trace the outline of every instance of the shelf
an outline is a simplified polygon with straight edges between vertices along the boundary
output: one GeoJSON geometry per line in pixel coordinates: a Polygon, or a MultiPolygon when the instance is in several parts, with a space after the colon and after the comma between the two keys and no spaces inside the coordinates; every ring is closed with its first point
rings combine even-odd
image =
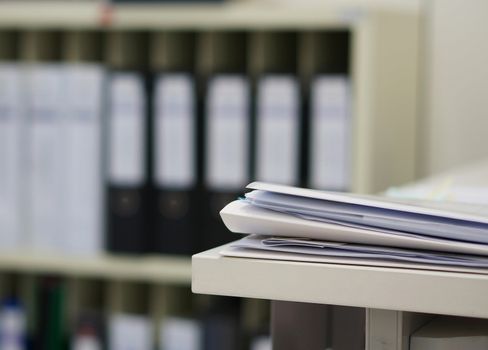
{"type": "Polygon", "coordinates": [[[377,10],[417,12],[419,7],[416,1],[406,7],[402,2],[370,1],[312,1],[306,4],[290,1],[252,0],[229,1],[224,3],[194,4],[177,5],[173,4],[150,4],[138,5],[132,4],[116,5],[109,7],[101,1],[91,0],[56,1],[52,0],[35,1],[31,0],[21,1],[0,1],[0,28],[47,28],[76,29],[89,28],[144,29],[148,30],[167,29],[188,29],[201,30],[224,29],[296,29],[338,27],[347,27],[365,17],[370,10],[377,10]]]}
{"type": "Polygon", "coordinates": [[[57,255],[43,255],[20,251],[13,253],[0,253],[0,271],[30,273],[57,274],[65,276],[71,276],[114,280],[135,281],[153,283],[188,285],[191,279],[191,266],[190,259],[186,257],[168,256],[146,256],[136,257],[103,255],[95,257],[69,257],[57,255]]]}
{"type": "Polygon", "coordinates": [[[382,309],[488,318],[488,275],[393,268],[370,267],[347,265],[329,264],[223,257],[219,254],[221,247],[194,255],[192,259],[192,289],[194,293],[235,296],[290,301],[340,305],[382,309]]]}

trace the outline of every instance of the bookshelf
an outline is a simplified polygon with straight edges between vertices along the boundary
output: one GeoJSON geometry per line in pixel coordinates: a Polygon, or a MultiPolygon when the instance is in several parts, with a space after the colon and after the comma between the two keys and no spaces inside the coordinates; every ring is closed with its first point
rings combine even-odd
{"type": "MultiPolygon", "coordinates": [[[[363,2],[359,1],[319,1],[304,5],[295,2],[245,0],[203,5],[123,5],[109,6],[104,2],[95,0],[49,1],[0,1],[0,41],[3,33],[14,33],[20,40],[20,47],[40,33],[54,33],[65,48],[58,50],[65,61],[70,55],[70,45],[80,33],[88,32],[97,37],[96,50],[106,53],[108,48],[115,43],[113,38],[136,34],[147,39],[148,46],[157,41],[165,42],[161,52],[145,52],[147,72],[168,68],[180,68],[179,61],[183,60],[196,74],[199,87],[213,72],[230,67],[237,67],[250,77],[252,89],[255,89],[257,77],[267,70],[284,66],[296,74],[306,95],[311,76],[323,69],[340,66],[339,71],[348,75],[352,88],[351,190],[364,193],[374,192],[413,180],[416,174],[419,43],[421,17],[419,5],[382,1],[363,2]],[[191,58],[183,50],[167,55],[163,52],[167,48],[178,48],[180,43],[194,53],[191,58]],[[231,47],[243,53],[244,58],[229,54],[231,47]],[[233,39],[245,37],[243,46],[233,44],[233,39]],[[276,55],[269,47],[278,49],[288,57],[276,55]]],[[[142,310],[158,322],[162,316],[174,309],[170,304],[181,305],[180,309],[188,309],[189,289],[191,281],[191,262],[189,257],[177,257],[168,255],[120,256],[108,253],[92,258],[15,252],[0,253],[0,294],[17,289],[25,294],[33,278],[40,275],[55,275],[67,278],[70,312],[73,316],[92,293],[102,294],[103,308],[108,314],[118,311],[142,310]],[[141,304],[139,299],[148,299],[141,304]]],[[[246,295],[250,297],[264,297],[259,295],[246,295]]]]}

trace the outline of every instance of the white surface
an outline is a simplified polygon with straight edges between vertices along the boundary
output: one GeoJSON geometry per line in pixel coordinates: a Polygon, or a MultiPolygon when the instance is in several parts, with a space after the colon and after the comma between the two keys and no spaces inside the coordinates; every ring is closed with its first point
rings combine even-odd
{"type": "Polygon", "coordinates": [[[68,64],[64,66],[66,73],[66,83],[64,91],[66,104],[64,126],[64,144],[65,152],[63,175],[64,182],[63,199],[63,214],[59,216],[63,226],[62,231],[67,233],[61,236],[63,251],[69,254],[83,254],[92,255],[100,253],[103,249],[102,205],[103,199],[102,152],[101,131],[102,125],[103,91],[105,80],[105,73],[102,66],[86,64],[68,64]]]}
{"type": "Polygon", "coordinates": [[[425,149],[421,154],[421,158],[423,175],[428,175],[488,156],[485,131],[488,127],[488,101],[485,93],[488,89],[488,43],[485,39],[485,34],[488,30],[488,2],[481,0],[462,2],[455,0],[433,0],[428,2],[425,31],[426,66],[425,75],[425,100],[426,108],[421,126],[423,133],[425,149]]]}
{"type": "Polygon", "coordinates": [[[271,75],[262,77],[259,81],[257,86],[256,147],[256,176],[257,180],[290,185],[297,185],[298,179],[300,146],[299,97],[299,88],[297,78],[286,75],[271,75]]]}
{"type": "Polygon", "coordinates": [[[350,96],[350,90],[348,78],[344,76],[335,76],[319,75],[314,79],[311,89],[311,113],[310,128],[311,132],[310,145],[310,184],[312,188],[335,190],[349,190],[351,182],[351,171],[350,166],[352,149],[351,144],[352,139],[351,106],[352,100],[350,96]]]}
{"type": "Polygon", "coordinates": [[[350,306],[419,312],[459,315],[474,317],[488,317],[488,276],[470,273],[462,273],[379,267],[350,266],[337,264],[263,260],[259,259],[222,257],[220,253],[221,247],[192,256],[192,290],[196,293],[235,296],[350,306]]]}
{"type": "Polygon", "coordinates": [[[109,178],[111,183],[115,185],[121,185],[138,186],[146,179],[145,168],[145,134],[146,122],[145,109],[146,97],[142,77],[135,73],[113,73],[109,78],[109,148],[108,152],[109,162],[109,178]]]}
{"type": "Polygon", "coordinates": [[[22,66],[0,62],[0,250],[11,249],[19,246],[22,242],[23,233],[21,223],[21,184],[25,173],[21,168],[21,160],[26,150],[23,138],[25,117],[22,105],[23,97],[23,75],[22,66]]]}
{"type": "Polygon", "coordinates": [[[194,81],[190,75],[184,74],[162,74],[157,77],[154,99],[154,147],[155,181],[159,186],[175,188],[187,188],[194,185],[196,181],[196,157],[195,153],[196,117],[196,101],[194,81]]]}
{"type": "Polygon", "coordinates": [[[235,75],[218,75],[209,80],[206,112],[206,134],[205,181],[209,189],[218,190],[232,190],[242,187],[248,180],[250,117],[250,98],[249,83],[246,77],[235,75]]]}

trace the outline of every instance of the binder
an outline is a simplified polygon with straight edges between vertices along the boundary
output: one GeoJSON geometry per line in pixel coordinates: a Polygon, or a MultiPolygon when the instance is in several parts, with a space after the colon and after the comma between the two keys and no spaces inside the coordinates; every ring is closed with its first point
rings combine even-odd
{"type": "Polygon", "coordinates": [[[23,80],[24,76],[22,66],[12,62],[0,61],[0,185],[0,251],[12,250],[21,246],[23,242],[23,228],[21,224],[23,220],[22,213],[22,193],[23,177],[25,173],[22,169],[22,159],[25,151],[23,134],[25,127],[24,93],[23,80]]]}
{"type": "Polygon", "coordinates": [[[193,77],[187,73],[161,73],[156,76],[154,92],[153,123],[154,136],[153,141],[153,149],[155,200],[153,205],[154,221],[152,236],[152,248],[157,252],[175,254],[191,254],[196,250],[194,234],[198,228],[196,224],[197,200],[196,189],[197,181],[196,132],[197,124],[195,83],[193,77]]]}
{"type": "Polygon", "coordinates": [[[248,79],[244,75],[230,74],[218,74],[209,79],[206,100],[205,147],[205,171],[204,182],[206,193],[207,212],[205,216],[205,227],[202,249],[207,249],[236,239],[237,235],[228,232],[220,220],[219,213],[226,203],[236,198],[249,177],[250,151],[250,91],[248,79]]]}
{"type": "Polygon", "coordinates": [[[61,232],[62,228],[60,215],[62,208],[64,143],[63,145],[64,72],[60,64],[55,62],[59,59],[60,43],[58,33],[50,32],[26,32],[24,38],[25,42],[23,56],[29,62],[26,81],[27,93],[28,123],[27,127],[28,159],[28,171],[30,175],[27,187],[29,191],[28,199],[29,227],[29,244],[33,250],[47,252],[59,252],[61,248],[61,232]]]}
{"type": "Polygon", "coordinates": [[[350,112],[350,90],[348,78],[344,75],[317,75],[312,83],[311,92],[310,147],[310,171],[309,186],[316,189],[337,190],[344,191],[350,189],[351,173],[350,165],[351,161],[351,138],[352,126],[350,112]]]}
{"type": "Polygon", "coordinates": [[[68,62],[64,66],[66,76],[64,92],[66,100],[64,130],[64,141],[65,157],[63,174],[64,178],[63,205],[63,251],[68,254],[87,255],[94,255],[103,252],[102,209],[103,191],[102,162],[101,158],[102,152],[102,116],[103,96],[105,72],[101,64],[93,60],[101,58],[97,55],[98,48],[96,44],[98,39],[93,33],[79,32],[66,34],[67,43],[65,57],[68,62]]]}
{"type": "Polygon", "coordinates": [[[142,253],[147,249],[148,215],[148,152],[147,145],[148,141],[147,126],[148,110],[145,75],[140,68],[143,63],[139,54],[145,50],[144,38],[137,33],[113,32],[109,37],[108,50],[109,56],[108,61],[112,68],[108,78],[108,165],[107,204],[108,208],[107,229],[107,249],[112,252],[123,253],[142,253]]]}
{"type": "Polygon", "coordinates": [[[260,181],[291,185],[298,184],[300,173],[300,106],[299,85],[296,76],[285,74],[266,74],[259,79],[257,88],[256,125],[256,178],[260,181]]]}

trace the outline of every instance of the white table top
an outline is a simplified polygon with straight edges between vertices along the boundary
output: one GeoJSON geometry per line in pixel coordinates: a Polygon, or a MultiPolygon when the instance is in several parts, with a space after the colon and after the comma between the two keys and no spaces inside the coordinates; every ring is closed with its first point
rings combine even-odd
{"type": "Polygon", "coordinates": [[[469,273],[447,272],[395,268],[358,266],[242,258],[223,257],[218,253],[223,247],[218,247],[192,256],[192,290],[196,293],[316,303],[418,312],[488,318],[488,275],[469,273]]]}

